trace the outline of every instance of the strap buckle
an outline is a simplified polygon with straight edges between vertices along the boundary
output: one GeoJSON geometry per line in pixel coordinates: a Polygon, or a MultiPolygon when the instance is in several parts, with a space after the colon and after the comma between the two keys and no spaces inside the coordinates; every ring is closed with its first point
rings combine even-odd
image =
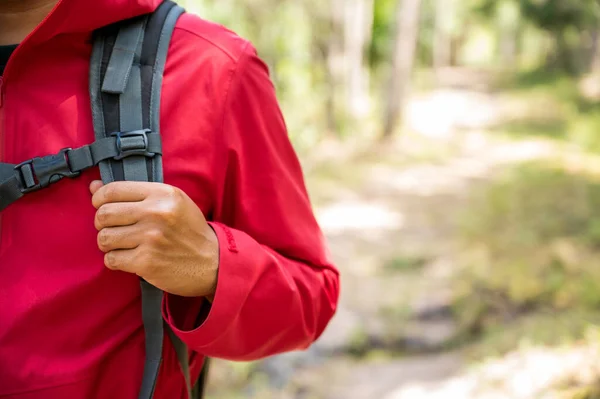
{"type": "Polygon", "coordinates": [[[151,129],[144,129],[142,130],[138,130],[126,132],[116,132],[111,134],[111,136],[116,136],[116,147],[118,151],[118,155],[113,158],[115,160],[121,160],[127,157],[135,155],[153,158],[156,154],[148,151],[149,142],[147,134],[152,133],[151,129]]]}
{"type": "Polygon", "coordinates": [[[42,157],[36,157],[18,164],[13,168],[17,171],[21,187],[21,192],[24,194],[39,190],[59,181],[64,177],[73,178],[79,176],[81,172],[75,172],[71,170],[68,160],[68,153],[72,148],[63,148],[59,153],[42,157]]]}

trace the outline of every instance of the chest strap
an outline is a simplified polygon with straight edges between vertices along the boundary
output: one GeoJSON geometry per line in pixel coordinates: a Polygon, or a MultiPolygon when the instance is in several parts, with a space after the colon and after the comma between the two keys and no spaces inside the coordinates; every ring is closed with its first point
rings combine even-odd
{"type": "Polygon", "coordinates": [[[33,158],[17,164],[0,163],[0,212],[27,194],[41,190],[65,178],[75,178],[83,171],[98,165],[102,161],[111,160],[122,160],[131,156],[140,156],[151,158],[158,154],[162,154],[160,135],[149,130],[140,130],[136,131],[114,133],[110,136],[96,141],[92,144],[75,149],[67,148],[61,150],[56,154],[33,158]]]}

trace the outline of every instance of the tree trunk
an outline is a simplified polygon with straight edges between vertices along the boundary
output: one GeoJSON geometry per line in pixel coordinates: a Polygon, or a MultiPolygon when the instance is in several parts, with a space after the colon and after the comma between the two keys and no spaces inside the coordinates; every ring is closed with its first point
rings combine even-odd
{"type": "Polygon", "coordinates": [[[455,66],[459,65],[460,61],[460,57],[463,50],[470,36],[470,30],[471,24],[468,18],[464,18],[461,22],[461,26],[456,35],[451,42],[450,57],[450,66],[455,66]]]}
{"type": "Polygon", "coordinates": [[[452,48],[452,35],[451,26],[452,22],[454,5],[453,0],[436,0],[435,7],[435,25],[433,51],[433,63],[436,70],[449,66],[451,64],[452,48]]]}
{"type": "Polygon", "coordinates": [[[580,79],[579,86],[580,93],[585,99],[597,102],[600,98],[600,30],[597,27],[590,32],[590,44],[582,51],[586,51],[585,60],[586,64],[585,69],[585,75],[580,79]]]}
{"type": "Polygon", "coordinates": [[[512,69],[516,66],[517,62],[517,36],[516,32],[507,29],[503,29],[500,33],[500,55],[501,65],[507,68],[512,69]]]}
{"type": "Polygon", "coordinates": [[[374,5],[373,0],[347,0],[343,3],[344,17],[344,44],[345,64],[346,68],[345,75],[345,86],[347,90],[347,108],[351,116],[361,118],[367,114],[369,106],[369,70],[366,64],[366,51],[371,39],[373,20],[373,9],[374,5]]]}
{"type": "Polygon", "coordinates": [[[570,75],[575,76],[578,71],[577,62],[566,39],[564,31],[559,31],[555,33],[557,49],[557,60],[562,69],[570,75]]]}
{"type": "Polygon", "coordinates": [[[343,71],[341,67],[343,62],[341,37],[343,20],[343,15],[338,11],[338,0],[331,0],[332,11],[329,15],[329,34],[324,45],[325,54],[324,59],[325,63],[326,87],[326,98],[325,103],[326,109],[327,127],[329,132],[339,133],[339,127],[337,121],[337,99],[338,89],[343,79],[343,71]]]}
{"type": "Polygon", "coordinates": [[[520,20],[520,13],[519,6],[515,3],[506,0],[498,3],[497,6],[499,30],[498,35],[499,33],[499,58],[502,66],[509,69],[514,69],[517,64],[517,60],[518,40],[520,20]]]}
{"type": "Polygon", "coordinates": [[[590,51],[588,71],[593,74],[598,75],[600,74],[600,29],[594,29],[591,33],[591,42],[592,40],[590,51]]]}
{"type": "Polygon", "coordinates": [[[322,47],[324,51],[326,89],[326,99],[325,101],[327,124],[329,131],[339,133],[338,119],[337,116],[340,111],[338,103],[340,96],[340,88],[344,86],[345,72],[343,40],[344,32],[344,0],[329,0],[329,8],[323,16],[327,21],[327,37],[320,36],[314,40],[324,40],[322,47]]]}
{"type": "Polygon", "coordinates": [[[418,36],[421,0],[398,0],[396,19],[396,32],[394,40],[392,67],[388,88],[387,101],[385,110],[382,137],[387,138],[392,135],[397,125],[402,122],[402,116],[405,101],[409,91],[410,82],[415,58],[415,53],[418,36]]]}

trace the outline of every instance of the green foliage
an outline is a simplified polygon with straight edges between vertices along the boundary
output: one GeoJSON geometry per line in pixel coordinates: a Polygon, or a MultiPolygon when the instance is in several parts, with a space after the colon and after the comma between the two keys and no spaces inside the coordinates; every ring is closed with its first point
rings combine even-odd
{"type": "Polygon", "coordinates": [[[493,18],[508,3],[512,3],[519,6],[522,15],[528,20],[542,29],[554,32],[563,30],[570,27],[581,28],[588,27],[597,22],[599,8],[596,0],[581,0],[575,1],[553,0],[508,0],[504,1],[492,0],[478,0],[472,2],[474,11],[486,18],[493,18]]]}
{"type": "Polygon", "coordinates": [[[462,225],[462,239],[465,246],[464,268],[456,280],[460,298],[457,302],[457,314],[462,318],[463,324],[480,327],[490,321],[509,320],[526,311],[537,309],[597,309],[600,304],[600,182],[595,176],[571,173],[559,166],[532,162],[518,167],[475,195],[462,225]]]}
{"type": "Polygon", "coordinates": [[[509,352],[513,351],[517,348],[525,348],[529,346],[556,346],[571,345],[584,340],[597,343],[597,326],[600,321],[600,316],[597,312],[589,311],[577,311],[571,310],[561,312],[539,312],[526,315],[507,323],[500,324],[492,323],[484,327],[482,338],[466,348],[465,353],[468,358],[476,361],[486,358],[500,357],[509,352]]]}
{"type": "Polygon", "coordinates": [[[596,0],[580,0],[576,1],[552,0],[519,0],[520,7],[524,16],[536,24],[541,28],[551,31],[562,31],[570,27],[578,28],[579,29],[590,26],[598,22],[598,4],[596,0]]]}
{"type": "Polygon", "coordinates": [[[519,103],[522,103],[520,115],[497,127],[500,132],[507,133],[516,137],[537,136],[556,139],[573,144],[588,152],[594,153],[600,151],[600,136],[598,132],[600,128],[600,102],[582,96],[579,82],[566,74],[554,71],[535,69],[515,76],[509,91],[519,103]]]}
{"type": "Polygon", "coordinates": [[[600,381],[595,381],[594,384],[581,386],[581,383],[574,382],[573,386],[560,389],[560,395],[556,397],[563,399],[600,399],[600,381]]]}
{"type": "Polygon", "coordinates": [[[374,0],[373,28],[371,44],[370,42],[368,57],[371,67],[375,67],[388,61],[391,57],[390,39],[394,33],[394,18],[397,1],[393,0],[374,0]]]}
{"type": "Polygon", "coordinates": [[[390,273],[417,271],[422,269],[428,261],[429,259],[421,257],[411,256],[396,256],[386,261],[383,265],[383,270],[390,273]]]}

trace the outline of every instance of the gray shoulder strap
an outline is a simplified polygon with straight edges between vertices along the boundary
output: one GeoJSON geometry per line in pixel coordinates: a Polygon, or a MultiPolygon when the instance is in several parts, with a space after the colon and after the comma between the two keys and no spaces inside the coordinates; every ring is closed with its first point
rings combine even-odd
{"type": "MultiPolygon", "coordinates": [[[[161,158],[161,151],[153,151],[149,143],[160,140],[160,98],[162,79],[170,41],[176,23],[184,10],[171,1],[165,1],[153,13],[103,28],[96,32],[90,66],[90,91],[93,121],[96,140],[100,141],[109,137],[116,137],[117,156],[99,163],[102,180],[106,183],[118,180],[163,182],[161,158]]],[[[162,357],[165,325],[162,318],[162,307],[163,292],[141,279],[141,312],[145,335],[146,356],[139,399],[151,399],[154,393],[162,357]]],[[[169,334],[177,353],[188,388],[191,393],[187,347],[174,334],[169,334]]]]}

